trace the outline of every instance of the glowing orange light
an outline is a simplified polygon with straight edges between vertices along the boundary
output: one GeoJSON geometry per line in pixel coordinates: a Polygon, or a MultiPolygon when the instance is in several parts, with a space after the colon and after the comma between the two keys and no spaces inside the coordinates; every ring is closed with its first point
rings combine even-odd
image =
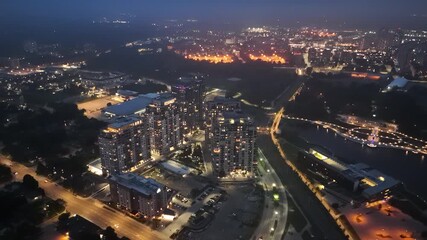
{"type": "Polygon", "coordinates": [[[258,60],[266,62],[274,63],[278,63],[282,64],[286,63],[285,59],[284,58],[279,56],[275,54],[271,55],[264,55],[266,54],[257,55],[249,54],[249,58],[253,61],[257,61],[258,60]]]}

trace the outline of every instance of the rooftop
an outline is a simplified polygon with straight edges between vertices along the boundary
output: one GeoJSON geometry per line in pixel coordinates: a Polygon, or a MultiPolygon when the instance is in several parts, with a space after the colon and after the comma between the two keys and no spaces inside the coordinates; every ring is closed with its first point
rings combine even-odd
{"type": "Polygon", "coordinates": [[[328,156],[324,152],[320,152],[316,149],[310,149],[310,153],[317,159],[324,164],[328,166],[348,179],[355,182],[360,181],[363,190],[362,192],[364,196],[369,198],[375,195],[393,187],[401,182],[389,176],[384,174],[377,170],[363,163],[351,164],[346,164],[339,161],[328,156]]]}
{"type": "Polygon", "coordinates": [[[230,124],[252,124],[253,122],[253,118],[252,118],[247,114],[246,114],[239,112],[223,112],[218,118],[219,121],[224,123],[228,122],[230,124]]]}
{"type": "Polygon", "coordinates": [[[112,106],[110,106],[105,109],[105,113],[117,116],[125,116],[135,114],[139,112],[144,111],[148,105],[152,102],[153,98],[143,95],[141,95],[131,100],[112,106]]]}
{"type": "Polygon", "coordinates": [[[366,183],[367,187],[363,190],[363,194],[368,197],[384,191],[393,187],[397,185],[401,182],[387,175],[385,175],[381,172],[375,169],[374,169],[367,165],[362,163],[356,163],[358,164],[349,165],[349,169],[350,168],[357,172],[363,177],[361,181],[366,183]]]}
{"type": "Polygon", "coordinates": [[[129,173],[125,174],[113,175],[110,178],[111,181],[118,183],[118,184],[134,190],[147,196],[148,196],[159,193],[163,190],[164,187],[165,186],[151,178],[146,178],[133,173],[129,173]]]}
{"type": "Polygon", "coordinates": [[[118,129],[133,123],[140,121],[140,119],[136,117],[123,117],[115,119],[115,122],[108,125],[108,128],[111,128],[118,129]]]}
{"type": "Polygon", "coordinates": [[[192,169],[186,166],[175,161],[169,160],[165,162],[162,162],[161,165],[166,169],[173,172],[174,173],[181,175],[185,175],[191,173],[192,169]]]}

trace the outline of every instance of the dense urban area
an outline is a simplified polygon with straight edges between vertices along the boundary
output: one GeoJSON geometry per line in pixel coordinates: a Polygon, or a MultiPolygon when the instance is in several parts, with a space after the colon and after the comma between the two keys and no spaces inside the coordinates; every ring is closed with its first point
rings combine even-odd
{"type": "Polygon", "coordinates": [[[58,240],[179,239],[186,240],[283,239],[287,240],[330,239],[427,239],[427,191],[425,187],[427,168],[425,157],[427,153],[427,29],[388,27],[328,27],[310,24],[290,27],[282,22],[272,24],[214,25],[195,18],[158,20],[139,25],[133,13],[91,18],[76,34],[77,41],[67,40],[66,27],[33,34],[9,34],[0,42],[0,111],[0,240],[58,240]]]}

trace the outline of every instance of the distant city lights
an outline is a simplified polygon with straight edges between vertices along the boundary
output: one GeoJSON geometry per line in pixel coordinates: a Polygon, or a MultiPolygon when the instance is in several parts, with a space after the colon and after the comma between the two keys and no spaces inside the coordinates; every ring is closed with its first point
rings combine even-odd
{"type": "Polygon", "coordinates": [[[233,63],[234,61],[232,56],[228,54],[222,55],[216,54],[218,55],[208,55],[192,54],[188,54],[190,55],[186,55],[185,58],[188,59],[196,61],[206,61],[210,63],[218,64],[219,63],[233,63]]]}
{"type": "Polygon", "coordinates": [[[263,54],[259,55],[249,54],[249,58],[253,61],[255,61],[259,60],[264,62],[275,63],[285,64],[286,62],[284,58],[277,55],[278,54],[267,55],[263,54]]]}

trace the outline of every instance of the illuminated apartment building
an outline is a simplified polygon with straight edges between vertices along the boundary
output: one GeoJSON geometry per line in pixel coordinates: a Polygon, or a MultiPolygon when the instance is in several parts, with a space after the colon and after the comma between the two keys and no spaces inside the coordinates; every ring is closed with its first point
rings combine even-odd
{"type": "Polygon", "coordinates": [[[159,216],[167,207],[167,191],[165,186],[150,178],[145,178],[132,173],[123,174],[113,175],[108,179],[109,181],[111,196],[112,201],[117,204],[117,206],[125,209],[130,212],[139,213],[146,217],[150,217],[159,216]]]}
{"type": "Polygon", "coordinates": [[[133,167],[140,163],[142,163],[149,160],[151,156],[150,149],[149,138],[147,128],[147,123],[144,118],[129,117],[117,119],[117,122],[111,124],[106,128],[102,130],[99,139],[100,154],[103,174],[107,175],[115,173],[120,173],[128,171],[133,167]]]}
{"type": "Polygon", "coordinates": [[[219,115],[225,112],[240,112],[241,110],[241,104],[240,102],[233,99],[218,96],[213,99],[214,100],[208,101],[206,102],[205,107],[205,123],[206,139],[211,139],[213,136],[212,128],[213,120],[219,115]]]}
{"type": "Polygon", "coordinates": [[[150,139],[151,151],[155,154],[163,155],[167,153],[182,144],[183,140],[183,136],[180,116],[179,113],[179,108],[175,97],[167,93],[163,93],[152,99],[152,102],[147,107],[145,115],[148,121],[148,128],[150,139]]]}
{"type": "Polygon", "coordinates": [[[212,152],[211,151],[213,166],[214,170],[217,176],[221,177],[226,176],[233,172],[237,172],[250,175],[253,171],[253,167],[255,156],[255,151],[256,129],[252,118],[244,114],[235,112],[225,112],[214,118],[212,125],[212,137],[210,141],[212,152]]]}
{"type": "Polygon", "coordinates": [[[172,92],[176,98],[178,103],[183,129],[184,134],[190,133],[198,129],[203,127],[204,110],[203,107],[203,100],[205,89],[205,85],[202,79],[192,78],[179,78],[178,83],[172,86],[172,92]]]}

